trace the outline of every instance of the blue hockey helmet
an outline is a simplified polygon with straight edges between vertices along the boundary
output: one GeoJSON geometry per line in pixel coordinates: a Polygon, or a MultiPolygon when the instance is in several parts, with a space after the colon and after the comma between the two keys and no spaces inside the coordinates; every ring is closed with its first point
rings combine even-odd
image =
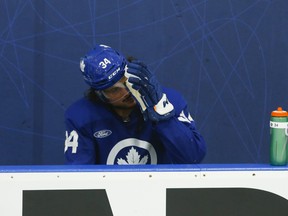
{"type": "Polygon", "coordinates": [[[115,50],[108,46],[104,45],[97,45],[82,58],[80,60],[80,69],[82,72],[85,82],[90,86],[96,90],[102,90],[108,88],[112,86],[121,79],[124,75],[127,63],[125,57],[121,54],[115,50]]]}

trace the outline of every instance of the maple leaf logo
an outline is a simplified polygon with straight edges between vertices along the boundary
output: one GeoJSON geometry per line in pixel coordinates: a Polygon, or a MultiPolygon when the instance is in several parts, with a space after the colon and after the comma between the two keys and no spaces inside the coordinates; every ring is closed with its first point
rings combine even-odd
{"type": "Polygon", "coordinates": [[[140,160],[140,156],[136,149],[132,147],[131,148],[126,156],[126,160],[122,158],[118,158],[117,160],[117,164],[120,165],[137,164],[147,164],[148,160],[148,156],[147,155],[145,156],[140,160]]]}

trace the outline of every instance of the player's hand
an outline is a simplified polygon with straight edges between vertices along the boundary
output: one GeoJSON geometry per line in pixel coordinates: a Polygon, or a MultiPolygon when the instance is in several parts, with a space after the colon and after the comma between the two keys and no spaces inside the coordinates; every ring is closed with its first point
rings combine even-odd
{"type": "Polygon", "coordinates": [[[148,118],[153,121],[158,121],[165,120],[171,118],[174,114],[174,107],[169,101],[165,93],[162,92],[162,89],[156,78],[149,70],[146,65],[141,62],[137,61],[132,61],[134,62],[128,63],[128,68],[125,74],[127,78],[126,85],[139,105],[143,114],[144,114],[144,119],[148,118]]]}

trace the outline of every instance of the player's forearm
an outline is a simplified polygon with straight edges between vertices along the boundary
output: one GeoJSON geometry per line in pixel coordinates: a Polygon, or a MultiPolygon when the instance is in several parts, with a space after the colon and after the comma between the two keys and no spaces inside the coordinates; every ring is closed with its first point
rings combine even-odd
{"type": "Polygon", "coordinates": [[[182,163],[186,164],[191,163],[199,163],[204,158],[206,151],[206,145],[204,140],[200,133],[194,128],[190,127],[183,123],[178,121],[176,117],[166,121],[160,122],[154,127],[163,143],[169,153],[173,163],[182,163]]]}

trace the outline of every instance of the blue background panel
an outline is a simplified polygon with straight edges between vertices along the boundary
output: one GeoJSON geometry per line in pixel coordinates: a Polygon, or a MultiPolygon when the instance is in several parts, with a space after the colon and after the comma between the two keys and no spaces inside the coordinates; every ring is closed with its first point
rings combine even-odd
{"type": "Polygon", "coordinates": [[[36,165],[63,164],[63,148],[65,135],[64,118],[64,111],[71,103],[82,96],[86,88],[79,71],[79,58],[97,43],[104,43],[121,51],[126,55],[132,55],[145,61],[156,75],[163,85],[177,89],[182,93],[188,102],[190,110],[198,128],[207,141],[208,153],[203,163],[269,163],[269,120],[271,111],[280,106],[287,110],[288,75],[287,71],[288,3],[284,0],[155,0],[109,0],[105,1],[97,0],[74,1],[62,0],[19,0],[3,1],[0,8],[0,94],[1,98],[0,115],[0,165],[36,165]]]}

